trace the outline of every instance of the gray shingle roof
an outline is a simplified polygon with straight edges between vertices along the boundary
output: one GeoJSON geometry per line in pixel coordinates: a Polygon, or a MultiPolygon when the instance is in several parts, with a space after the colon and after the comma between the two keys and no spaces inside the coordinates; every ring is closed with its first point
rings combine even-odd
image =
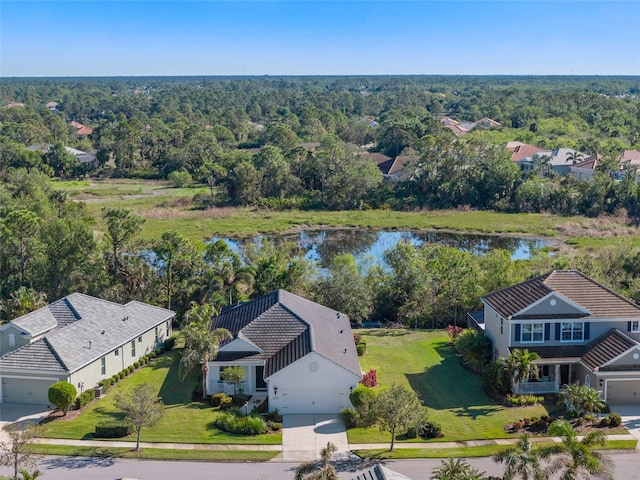
{"type": "Polygon", "coordinates": [[[0,358],[0,367],[4,369],[66,374],[69,373],[67,369],[45,339],[41,339],[31,344],[22,347],[0,358]]]}
{"type": "Polygon", "coordinates": [[[72,307],[67,298],[65,297],[54,302],[42,308],[9,322],[33,336],[37,336],[57,327],[63,327],[78,320],[79,317],[72,307]]]}
{"type": "MultiPolygon", "coordinates": [[[[565,271],[555,271],[489,294],[483,297],[483,300],[496,310],[502,316],[507,319],[523,319],[532,317],[525,315],[517,316],[518,312],[554,291],[564,296],[592,313],[581,315],[586,318],[640,318],[640,307],[631,301],[624,298],[578,271],[567,270],[565,271]]],[[[545,315],[545,318],[554,318],[554,315],[545,315]]],[[[565,314],[557,318],[568,318],[565,314]]]]}
{"type": "MultiPolygon", "coordinates": [[[[28,316],[33,316],[26,322],[32,325],[50,325],[57,313],[59,321],[54,329],[50,330],[45,337],[46,344],[58,363],[68,372],[74,372],[171,318],[176,314],[172,311],[135,301],[122,305],[82,294],[74,293],[44,308],[13,321],[19,325],[28,316]],[[78,319],[72,322],[72,316],[78,319]]],[[[0,368],[12,368],[19,364],[31,369],[41,369],[47,367],[44,358],[37,353],[43,353],[42,346],[38,341],[0,357],[0,368]],[[28,358],[33,352],[33,359],[28,358]]]]}
{"type": "MultiPolygon", "coordinates": [[[[217,317],[213,319],[211,328],[225,328],[232,332],[233,337],[247,339],[262,350],[261,354],[247,353],[245,357],[265,359],[265,376],[269,376],[309,353],[313,351],[351,372],[360,376],[361,371],[352,335],[349,319],[346,315],[283,290],[277,290],[252,301],[224,311],[217,317]]],[[[227,352],[221,351],[217,360],[224,360],[242,358],[237,352],[227,352]]]]}

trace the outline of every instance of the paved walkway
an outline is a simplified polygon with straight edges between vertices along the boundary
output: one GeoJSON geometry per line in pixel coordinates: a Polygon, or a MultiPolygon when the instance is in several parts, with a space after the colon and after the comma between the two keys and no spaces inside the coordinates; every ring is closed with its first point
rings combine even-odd
{"type": "Polygon", "coordinates": [[[345,426],[339,416],[328,414],[317,414],[315,415],[283,415],[283,424],[282,455],[277,457],[274,461],[293,462],[303,462],[315,460],[320,457],[320,452],[330,442],[337,446],[339,453],[350,452],[345,426]]]}

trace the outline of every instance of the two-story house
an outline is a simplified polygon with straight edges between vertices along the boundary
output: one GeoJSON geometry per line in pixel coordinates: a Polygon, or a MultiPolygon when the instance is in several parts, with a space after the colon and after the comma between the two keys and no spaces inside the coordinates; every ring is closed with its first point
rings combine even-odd
{"type": "Polygon", "coordinates": [[[482,314],[470,318],[484,333],[491,342],[494,359],[509,357],[513,348],[526,349],[538,353],[539,378],[524,383],[523,393],[550,393],[559,391],[560,385],[579,382],[600,390],[603,398],[611,404],[637,404],[640,400],[640,306],[614,292],[578,271],[555,271],[489,294],[482,298],[484,309],[482,314]]]}

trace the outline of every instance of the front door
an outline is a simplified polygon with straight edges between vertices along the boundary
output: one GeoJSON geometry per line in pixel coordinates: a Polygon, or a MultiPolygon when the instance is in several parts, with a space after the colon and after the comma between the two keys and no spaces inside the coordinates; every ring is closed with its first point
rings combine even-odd
{"type": "Polygon", "coordinates": [[[264,366],[256,366],[255,373],[255,390],[257,391],[262,390],[266,390],[267,389],[267,385],[264,379],[264,366]]]}

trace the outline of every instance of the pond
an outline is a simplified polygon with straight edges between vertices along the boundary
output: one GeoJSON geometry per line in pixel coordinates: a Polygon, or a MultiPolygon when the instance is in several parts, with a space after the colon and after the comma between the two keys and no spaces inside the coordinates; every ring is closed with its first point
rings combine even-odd
{"type": "Polygon", "coordinates": [[[480,255],[497,248],[509,251],[512,259],[529,259],[537,249],[553,246],[552,241],[541,239],[516,237],[466,234],[430,231],[398,231],[343,229],[328,229],[326,230],[305,230],[292,234],[258,236],[246,239],[234,239],[215,237],[211,240],[223,239],[234,251],[239,252],[241,246],[248,242],[256,242],[266,238],[275,243],[286,241],[294,241],[304,251],[307,258],[316,262],[322,267],[328,267],[337,255],[349,253],[362,261],[368,258],[372,258],[379,263],[383,263],[383,254],[403,240],[417,246],[427,243],[451,246],[480,255]]]}

